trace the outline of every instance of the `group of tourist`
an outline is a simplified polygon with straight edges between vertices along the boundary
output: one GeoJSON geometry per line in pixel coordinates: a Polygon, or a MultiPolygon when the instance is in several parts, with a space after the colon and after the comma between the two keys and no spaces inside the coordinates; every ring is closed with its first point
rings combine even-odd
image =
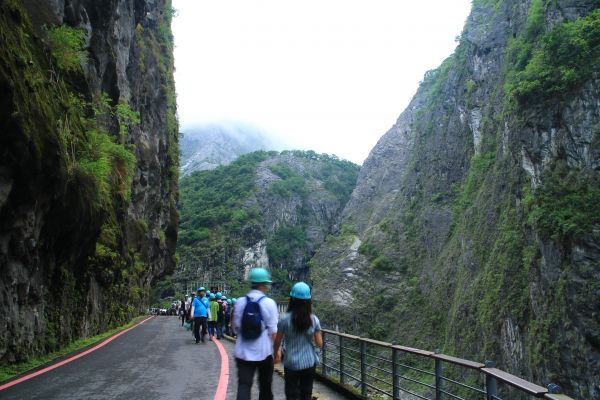
{"type": "Polygon", "coordinates": [[[204,342],[207,333],[210,341],[215,337],[220,340],[224,334],[232,335],[230,323],[233,307],[237,299],[230,299],[218,292],[214,294],[202,287],[199,287],[196,293],[192,293],[189,299],[182,299],[179,308],[179,314],[182,326],[187,325],[191,329],[197,343],[204,342]]]}
{"type": "Polygon", "coordinates": [[[198,288],[196,294],[188,301],[183,300],[180,309],[182,324],[190,323],[196,343],[204,342],[207,334],[210,340],[223,338],[223,334],[237,337],[233,353],[236,361],[238,381],[237,400],[250,400],[254,375],[258,370],[259,392],[259,400],[273,400],[272,385],[272,377],[275,363],[283,362],[285,381],[285,393],[287,399],[310,400],[312,396],[312,389],[316,366],[319,360],[315,347],[323,347],[320,322],[312,312],[312,298],[310,286],[303,282],[297,282],[291,289],[287,313],[280,319],[275,301],[267,296],[271,281],[269,272],[263,268],[252,268],[249,273],[250,290],[246,296],[235,299],[228,299],[219,292],[214,294],[202,287],[198,288]]]}

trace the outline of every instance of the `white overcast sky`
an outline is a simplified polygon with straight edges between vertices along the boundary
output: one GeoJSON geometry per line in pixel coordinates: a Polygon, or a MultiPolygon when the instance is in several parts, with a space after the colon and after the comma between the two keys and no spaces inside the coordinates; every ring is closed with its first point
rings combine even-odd
{"type": "Polygon", "coordinates": [[[460,34],[470,9],[471,0],[296,0],[174,0],[173,4],[179,13],[174,20],[176,79],[179,117],[183,133],[191,125],[223,121],[250,124],[277,138],[281,147],[312,150],[334,154],[361,164],[379,138],[391,127],[413,96],[426,71],[437,67],[456,47],[455,37],[460,34]]]}

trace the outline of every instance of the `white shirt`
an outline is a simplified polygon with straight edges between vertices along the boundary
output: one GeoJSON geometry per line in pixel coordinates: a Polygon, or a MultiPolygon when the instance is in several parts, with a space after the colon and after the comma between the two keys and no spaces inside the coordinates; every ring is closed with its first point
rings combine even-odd
{"type": "MultiPolygon", "coordinates": [[[[278,313],[276,302],[272,299],[267,297],[259,302],[264,328],[259,338],[249,341],[245,341],[240,334],[238,334],[234,350],[234,357],[248,361],[261,361],[272,355],[273,351],[273,340],[272,336],[277,333],[278,313]]],[[[243,314],[247,301],[246,297],[242,297],[237,300],[234,308],[233,323],[233,327],[236,332],[241,332],[241,322],[243,314]]],[[[247,295],[252,301],[256,301],[265,294],[258,290],[251,290],[247,295]]]]}

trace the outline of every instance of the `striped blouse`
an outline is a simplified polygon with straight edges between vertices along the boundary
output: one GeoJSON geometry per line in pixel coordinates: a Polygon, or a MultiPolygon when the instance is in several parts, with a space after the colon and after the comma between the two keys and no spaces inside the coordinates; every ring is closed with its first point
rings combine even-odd
{"type": "Polygon", "coordinates": [[[319,358],[312,343],[315,332],[321,331],[320,320],[314,315],[312,315],[313,325],[307,331],[299,332],[294,328],[292,323],[291,314],[287,313],[278,323],[278,331],[283,333],[283,340],[284,356],[283,361],[284,367],[294,370],[299,370],[311,368],[319,362],[319,358]]]}

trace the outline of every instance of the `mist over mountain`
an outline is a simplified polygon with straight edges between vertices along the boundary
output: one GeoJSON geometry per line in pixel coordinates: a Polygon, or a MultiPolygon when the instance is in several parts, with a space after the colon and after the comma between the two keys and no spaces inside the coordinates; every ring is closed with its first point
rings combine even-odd
{"type": "Polygon", "coordinates": [[[181,141],[181,175],[186,176],[196,171],[211,170],[220,165],[227,165],[242,155],[259,150],[273,150],[279,147],[265,132],[253,126],[237,122],[216,122],[218,123],[198,124],[192,125],[182,130],[184,135],[181,141]]]}

